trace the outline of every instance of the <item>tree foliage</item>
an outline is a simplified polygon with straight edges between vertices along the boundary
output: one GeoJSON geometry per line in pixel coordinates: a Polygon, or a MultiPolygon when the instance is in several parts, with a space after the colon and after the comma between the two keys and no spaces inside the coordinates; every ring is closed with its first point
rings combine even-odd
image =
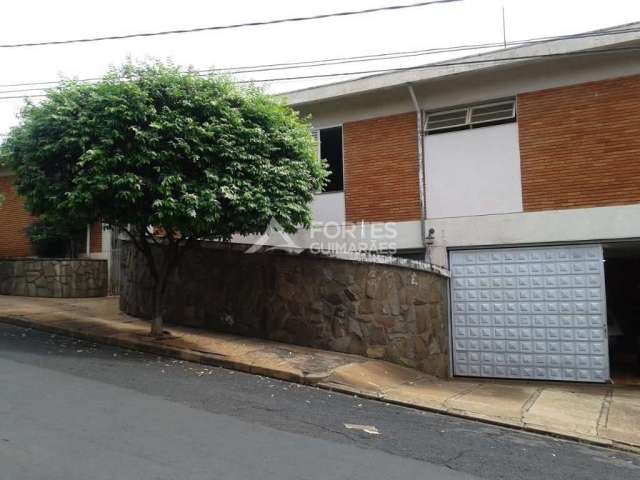
{"type": "Polygon", "coordinates": [[[22,113],[21,123],[11,130],[1,148],[1,157],[17,175],[17,192],[26,198],[26,206],[33,214],[68,219],[85,225],[98,220],[124,230],[147,258],[152,276],[156,281],[156,316],[161,316],[161,301],[168,277],[175,268],[185,247],[204,239],[227,241],[235,234],[260,234],[273,218],[288,232],[310,224],[309,202],[326,181],[326,167],[318,158],[308,122],[281,102],[255,87],[239,88],[229,79],[215,76],[203,77],[169,64],[156,63],[135,65],[130,63],[111,71],[95,84],[65,81],[38,104],[27,104],[22,113]],[[161,260],[151,253],[152,242],[162,249],[161,260]],[[165,233],[162,238],[152,235],[150,225],[165,233]]]}
{"type": "Polygon", "coordinates": [[[37,255],[46,258],[60,258],[67,257],[76,258],[81,250],[83,235],[86,231],[86,227],[73,222],[51,222],[42,218],[26,227],[25,232],[37,255]]]}

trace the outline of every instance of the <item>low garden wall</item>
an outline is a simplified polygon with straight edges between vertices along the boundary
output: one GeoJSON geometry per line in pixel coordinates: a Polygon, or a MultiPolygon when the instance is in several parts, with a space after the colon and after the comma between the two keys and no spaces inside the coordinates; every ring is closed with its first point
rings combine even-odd
{"type": "Polygon", "coordinates": [[[108,277],[106,260],[19,258],[15,259],[0,259],[0,295],[10,295],[39,297],[72,298],[98,297],[107,295],[108,277]]]}
{"type": "MultiPolygon", "coordinates": [[[[307,254],[265,253],[245,254],[235,249],[213,245],[186,253],[183,262],[169,283],[166,307],[166,320],[172,323],[261,338],[381,359],[416,368],[436,376],[448,376],[448,298],[446,273],[433,270],[420,262],[384,257],[361,256],[345,259],[307,254]]],[[[129,244],[124,244],[122,258],[120,306],[124,313],[149,319],[151,293],[150,278],[142,256],[129,244]]]]}

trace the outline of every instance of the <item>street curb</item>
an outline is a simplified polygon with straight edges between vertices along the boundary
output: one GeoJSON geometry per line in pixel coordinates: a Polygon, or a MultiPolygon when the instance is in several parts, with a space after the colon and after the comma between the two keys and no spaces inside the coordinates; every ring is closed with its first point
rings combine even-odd
{"type": "Polygon", "coordinates": [[[201,352],[176,348],[157,343],[139,342],[114,336],[103,336],[57,326],[44,324],[20,317],[6,316],[0,316],[0,322],[20,327],[29,328],[97,343],[164,356],[201,364],[225,368],[268,377],[290,382],[308,385],[315,385],[326,377],[315,374],[301,375],[291,372],[237,361],[213,354],[208,354],[201,352]]]}
{"type": "Polygon", "coordinates": [[[324,384],[321,382],[314,386],[322,389],[360,397],[412,409],[469,420],[477,421],[482,423],[520,431],[542,435],[563,440],[567,440],[587,445],[604,448],[614,449],[637,454],[640,454],[640,447],[626,443],[609,440],[599,440],[592,438],[588,438],[555,432],[528,425],[519,425],[508,422],[501,422],[500,420],[466,414],[461,412],[414,404],[409,402],[387,398],[383,395],[377,395],[359,391],[348,387],[339,387],[334,385],[324,384]]]}
{"type": "Polygon", "coordinates": [[[388,398],[383,395],[371,394],[347,387],[343,387],[323,382],[330,375],[322,376],[316,374],[300,375],[295,373],[232,360],[223,357],[192,350],[188,350],[171,347],[157,343],[139,342],[114,336],[108,336],[93,334],[49,324],[44,324],[26,318],[9,316],[0,316],[0,323],[38,330],[106,345],[115,346],[129,350],[140,351],[196,363],[230,369],[247,373],[260,375],[280,380],[312,386],[326,390],[346,394],[412,409],[445,415],[521,431],[538,434],[598,447],[611,448],[636,454],[640,454],[640,447],[620,442],[609,440],[601,440],[554,432],[526,424],[520,425],[489,418],[475,416],[461,412],[425,406],[388,398]]]}

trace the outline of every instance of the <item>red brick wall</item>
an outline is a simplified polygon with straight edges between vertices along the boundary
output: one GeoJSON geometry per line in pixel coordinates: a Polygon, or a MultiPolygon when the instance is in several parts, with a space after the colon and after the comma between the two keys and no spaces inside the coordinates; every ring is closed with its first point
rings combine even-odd
{"type": "Polygon", "coordinates": [[[102,222],[96,222],[91,226],[90,233],[90,253],[98,253],[102,252],[102,222]]]}
{"type": "Polygon", "coordinates": [[[518,96],[518,115],[524,210],[529,211],[629,204],[640,202],[640,75],[522,94],[518,96]]]}
{"type": "Polygon", "coordinates": [[[345,180],[345,197],[347,221],[353,222],[402,221],[420,219],[418,168],[416,128],[416,113],[402,114],[347,123],[343,124],[345,180]]]}
{"type": "Polygon", "coordinates": [[[13,185],[14,177],[4,176],[0,176],[0,193],[4,198],[4,202],[0,202],[0,257],[9,257],[28,256],[31,252],[31,246],[25,234],[25,228],[33,222],[33,218],[24,208],[22,200],[16,194],[13,185]]]}

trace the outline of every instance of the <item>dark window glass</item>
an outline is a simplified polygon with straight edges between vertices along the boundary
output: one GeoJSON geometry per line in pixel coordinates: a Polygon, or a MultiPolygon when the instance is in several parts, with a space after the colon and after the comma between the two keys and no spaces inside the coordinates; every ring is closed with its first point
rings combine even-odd
{"type": "Polygon", "coordinates": [[[324,190],[326,192],[334,192],[343,190],[343,155],[342,132],[342,127],[334,127],[320,130],[320,156],[327,161],[330,172],[329,181],[324,190]]]}

